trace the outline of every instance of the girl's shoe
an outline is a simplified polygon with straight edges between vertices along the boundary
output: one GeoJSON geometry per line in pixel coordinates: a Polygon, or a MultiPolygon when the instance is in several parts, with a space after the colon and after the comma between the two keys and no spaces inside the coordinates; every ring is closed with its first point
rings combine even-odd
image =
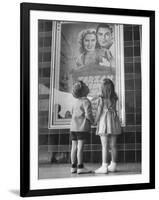
{"type": "Polygon", "coordinates": [[[77,172],[77,168],[75,168],[71,167],[71,173],[76,173],[77,172]]]}
{"type": "Polygon", "coordinates": [[[95,169],[95,173],[103,174],[107,174],[108,172],[108,166],[106,165],[102,165],[101,167],[96,170],[95,169]]]}
{"type": "Polygon", "coordinates": [[[110,165],[108,167],[108,171],[113,172],[115,172],[117,168],[117,164],[116,163],[111,161],[110,165]]]}

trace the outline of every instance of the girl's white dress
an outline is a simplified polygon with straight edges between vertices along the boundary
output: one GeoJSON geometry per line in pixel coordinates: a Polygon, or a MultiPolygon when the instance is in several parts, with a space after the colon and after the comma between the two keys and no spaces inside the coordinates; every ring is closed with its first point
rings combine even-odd
{"type": "MultiPolygon", "coordinates": [[[[111,134],[116,135],[121,133],[121,128],[119,120],[119,116],[118,118],[117,113],[115,107],[116,109],[116,103],[112,105],[110,105],[108,106],[103,103],[103,101],[101,102],[105,105],[102,105],[102,112],[101,112],[97,128],[96,134],[99,135],[106,135],[111,134]]],[[[99,106],[101,106],[100,104],[99,106]]]]}

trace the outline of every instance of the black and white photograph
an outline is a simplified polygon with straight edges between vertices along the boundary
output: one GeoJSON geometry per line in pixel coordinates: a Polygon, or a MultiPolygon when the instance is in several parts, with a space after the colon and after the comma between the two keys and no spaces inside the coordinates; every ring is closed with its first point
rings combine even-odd
{"type": "MultiPolygon", "coordinates": [[[[136,115],[132,112],[138,108],[139,123],[140,126],[141,108],[141,73],[140,41],[141,33],[141,26],[137,25],[125,25],[101,23],[47,21],[39,20],[39,63],[40,67],[39,80],[39,135],[46,127],[48,132],[47,140],[48,144],[47,150],[48,158],[52,167],[48,166],[39,162],[39,178],[59,178],[76,176],[78,171],[78,166],[72,168],[71,165],[83,165],[84,161],[89,167],[91,172],[97,172],[95,169],[101,164],[108,165],[110,170],[117,173],[110,173],[109,175],[133,173],[141,173],[141,155],[140,140],[132,142],[131,139],[124,150],[124,136],[121,131],[126,132],[125,123],[125,111],[125,88],[124,65],[122,57],[124,57],[124,33],[125,35],[125,48],[132,50],[131,54],[126,57],[128,65],[133,69],[133,64],[137,66],[136,78],[139,84],[133,89],[131,83],[127,92],[134,99],[137,92],[138,104],[130,102],[132,98],[127,99],[127,108],[128,114],[133,115],[135,120],[136,115]],[[79,126],[74,131],[80,132],[81,124],[80,120],[86,120],[90,120],[90,128],[82,129],[82,144],[81,148],[82,154],[79,159],[83,159],[78,164],[78,155],[76,159],[74,154],[78,154],[78,150],[80,143],[71,135],[75,133],[70,133],[70,123],[76,123],[71,126],[79,126]],[[84,103],[83,100],[75,95],[78,91],[81,83],[85,84],[89,89],[89,93],[81,97],[87,98],[91,107],[87,109],[81,105],[78,106],[76,101],[79,100],[79,104],[84,103]],[[107,87],[110,87],[111,92],[114,97],[113,102],[104,106],[105,98],[107,87]],[[46,61],[50,63],[50,68],[45,66],[45,56],[50,54],[51,60],[46,61]],[[137,61],[130,60],[134,50],[133,44],[139,53],[133,58],[137,61]],[[97,127],[101,129],[104,125],[107,129],[97,134],[97,127]],[[98,106],[106,107],[106,111],[98,111],[98,106]],[[102,159],[102,147],[107,152],[102,159]],[[90,111],[91,108],[92,118],[86,115],[90,111]],[[49,129],[46,119],[50,113],[48,120],[50,124],[49,129]],[[101,115],[102,118],[96,119],[96,114],[101,115]],[[117,160],[119,163],[119,171],[117,168],[117,160]],[[100,142],[105,142],[104,147],[100,142]],[[122,131],[120,124],[124,126],[122,131]],[[79,118],[77,121],[72,118],[79,118]],[[50,40],[50,44],[45,43],[50,40]],[[47,33],[51,33],[49,37],[47,33]],[[45,33],[50,27],[50,30],[45,33]],[[47,76],[44,74],[48,72],[47,76]],[[72,110],[74,106],[77,107],[72,110]],[[109,114],[110,108],[112,110],[109,114]]],[[[94,173],[87,173],[87,169],[83,166],[83,172],[84,176],[94,176],[94,173]]],[[[136,131],[134,127],[134,133],[128,133],[127,139],[131,135],[135,140],[136,131]]],[[[129,68],[127,73],[134,82],[133,75],[129,68]]],[[[43,158],[39,147],[39,158],[42,163],[43,158]]],[[[133,122],[128,119],[129,126],[134,126],[133,122]]],[[[103,168],[103,174],[109,172],[107,168],[103,168]]],[[[102,168],[98,171],[100,175],[102,172],[102,168]]]]}
{"type": "MultiPolygon", "coordinates": [[[[22,133],[22,142],[26,137],[28,142],[30,155],[25,151],[29,160],[29,171],[25,168],[29,176],[26,180],[29,181],[30,191],[44,194],[42,190],[48,190],[45,194],[78,193],[88,192],[88,188],[92,191],[124,190],[124,185],[129,189],[138,189],[142,187],[154,187],[154,177],[152,173],[153,164],[152,155],[154,140],[154,135],[150,134],[150,115],[154,115],[150,109],[150,101],[153,102],[153,93],[150,98],[150,79],[153,79],[153,58],[152,53],[154,49],[153,42],[148,38],[152,38],[154,12],[148,11],[139,15],[137,11],[131,12],[127,11],[127,15],[118,14],[118,10],[105,9],[93,11],[83,7],[52,6],[48,12],[49,5],[45,5],[43,10],[42,4],[34,5],[22,4],[22,12],[29,8],[32,12],[28,14],[30,18],[29,28],[30,38],[25,39],[25,44],[28,44],[29,53],[28,57],[29,69],[21,69],[26,72],[30,87],[29,94],[29,138],[22,133]],[[149,19],[151,17],[151,27],[149,19]]],[[[22,175],[22,196],[26,194],[23,189],[27,184],[22,175]]],[[[22,159],[21,163],[27,162],[22,159]]],[[[25,169],[21,169],[23,174],[25,169]]]]}

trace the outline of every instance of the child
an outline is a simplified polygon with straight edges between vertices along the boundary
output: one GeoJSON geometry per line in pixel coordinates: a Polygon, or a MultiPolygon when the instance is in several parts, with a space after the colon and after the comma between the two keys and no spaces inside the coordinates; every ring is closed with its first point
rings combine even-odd
{"type": "Polygon", "coordinates": [[[91,172],[91,171],[85,168],[84,169],[83,160],[83,153],[84,143],[86,138],[90,131],[91,125],[92,124],[94,120],[92,115],[91,104],[87,96],[89,92],[89,88],[88,87],[85,83],[81,81],[78,81],[74,84],[72,93],[76,100],[74,104],[72,109],[72,113],[71,128],[70,128],[72,144],[71,153],[71,161],[72,165],[71,169],[71,173],[75,173],[77,172],[78,174],[91,172]]]}
{"type": "Polygon", "coordinates": [[[112,172],[116,171],[116,160],[117,156],[116,145],[116,141],[117,135],[121,133],[119,118],[118,119],[116,108],[117,96],[114,90],[114,86],[113,82],[109,79],[105,78],[101,86],[101,92],[102,94],[100,98],[99,96],[98,109],[95,121],[96,124],[98,121],[97,131],[97,135],[99,135],[101,140],[102,150],[102,166],[96,170],[95,169],[95,173],[108,173],[108,170],[112,172]],[[111,154],[111,163],[108,167],[108,145],[110,142],[111,154]]]}

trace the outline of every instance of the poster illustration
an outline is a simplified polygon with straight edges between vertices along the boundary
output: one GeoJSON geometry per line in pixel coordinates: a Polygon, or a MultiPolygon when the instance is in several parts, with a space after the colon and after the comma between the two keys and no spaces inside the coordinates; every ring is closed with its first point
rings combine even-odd
{"type": "MultiPolygon", "coordinates": [[[[90,92],[88,97],[91,101],[92,105],[93,115],[95,116],[97,105],[97,100],[91,100],[96,96],[100,95],[100,87],[101,83],[104,78],[109,78],[114,82],[118,96],[121,97],[123,90],[121,93],[121,79],[122,75],[121,60],[122,53],[121,48],[122,38],[120,37],[121,33],[121,25],[114,24],[100,23],[77,22],[57,21],[53,21],[52,36],[52,61],[51,82],[50,105],[50,112],[49,116],[50,120],[49,127],[52,128],[57,126],[57,125],[66,127],[70,125],[71,110],[74,99],[71,93],[73,83],[77,80],[81,80],[87,84],[89,88],[90,92]]],[[[122,109],[124,108],[122,105],[122,109]]]]}

